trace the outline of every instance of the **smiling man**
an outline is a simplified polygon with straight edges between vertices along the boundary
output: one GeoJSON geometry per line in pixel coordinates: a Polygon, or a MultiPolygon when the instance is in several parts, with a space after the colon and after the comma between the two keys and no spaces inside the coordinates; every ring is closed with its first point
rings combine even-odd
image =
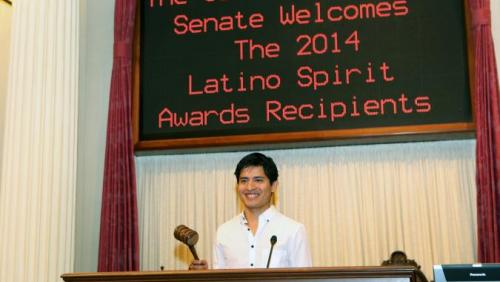
{"type": "MultiPolygon", "coordinates": [[[[269,262],[269,267],[308,267],[312,265],[310,252],[304,225],[281,214],[272,204],[272,199],[278,185],[278,170],[272,159],[260,153],[252,153],[240,160],[235,171],[238,195],[244,206],[243,212],[220,226],[217,231],[216,242],[214,247],[213,268],[217,269],[232,268],[265,268],[269,262]],[[270,257],[272,241],[274,241],[274,246],[270,257]]],[[[207,268],[207,261],[193,261],[189,269],[202,269],[207,268]]]]}

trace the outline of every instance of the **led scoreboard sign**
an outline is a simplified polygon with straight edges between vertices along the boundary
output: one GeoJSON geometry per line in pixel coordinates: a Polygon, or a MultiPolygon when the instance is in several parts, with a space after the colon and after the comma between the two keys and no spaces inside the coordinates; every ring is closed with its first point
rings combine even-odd
{"type": "Polygon", "coordinates": [[[242,0],[142,0],[140,11],[140,31],[136,39],[136,92],[134,107],[135,132],[138,149],[162,149],[319,141],[409,134],[415,141],[426,134],[464,132],[473,129],[467,53],[466,10],[463,1],[453,0],[242,0]]]}

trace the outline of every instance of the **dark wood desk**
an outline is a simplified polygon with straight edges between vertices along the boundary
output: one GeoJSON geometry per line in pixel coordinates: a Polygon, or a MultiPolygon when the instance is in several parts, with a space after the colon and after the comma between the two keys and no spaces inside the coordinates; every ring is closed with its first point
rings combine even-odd
{"type": "Polygon", "coordinates": [[[303,268],[261,269],[214,270],[198,271],[167,271],[155,272],[151,271],[133,272],[111,272],[89,273],[68,273],[61,276],[66,282],[78,282],[82,281],[89,282],[117,281],[126,282],[177,281],[270,281],[277,282],[298,281],[305,282],[309,281],[314,282],[322,281],[349,282],[416,282],[416,278],[418,269],[410,266],[377,266],[375,267],[325,267],[303,268]]]}

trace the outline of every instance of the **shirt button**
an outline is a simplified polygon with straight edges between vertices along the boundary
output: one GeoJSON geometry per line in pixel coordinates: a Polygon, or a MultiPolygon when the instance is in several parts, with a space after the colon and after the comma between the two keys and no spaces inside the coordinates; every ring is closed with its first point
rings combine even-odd
{"type": "Polygon", "coordinates": [[[252,264],[251,262],[250,266],[254,266],[253,262],[252,264]]]}
{"type": "Polygon", "coordinates": [[[251,245],[251,248],[254,248],[254,245],[251,245]]]}

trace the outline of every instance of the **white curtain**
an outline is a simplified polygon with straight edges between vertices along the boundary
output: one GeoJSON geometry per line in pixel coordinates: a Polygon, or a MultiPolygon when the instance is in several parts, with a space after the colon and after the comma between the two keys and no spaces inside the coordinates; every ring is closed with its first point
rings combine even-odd
{"type": "MultiPolygon", "coordinates": [[[[278,195],[276,205],[284,214],[304,223],[307,229],[312,251],[314,266],[346,266],[379,265],[395,250],[402,250],[419,263],[428,278],[432,280],[432,265],[440,263],[470,263],[476,260],[476,229],[474,140],[374,145],[266,151],[277,163],[280,173],[278,195]]],[[[173,238],[173,231],[178,224],[185,224],[198,231],[200,238],[197,248],[200,257],[211,260],[211,248],[217,226],[237,214],[241,208],[235,192],[235,178],[233,174],[236,164],[247,152],[190,155],[146,156],[137,158],[138,198],[140,217],[141,261],[143,270],[156,270],[163,266],[167,269],[186,269],[191,259],[187,248],[173,238]]]]}
{"type": "Polygon", "coordinates": [[[73,271],[77,142],[76,134],[78,109],[78,40],[79,1],[71,0],[15,0],[13,6],[9,76],[9,82],[6,100],[4,146],[1,151],[2,170],[0,181],[0,282],[18,281],[61,281],[60,274],[73,271]]]}

